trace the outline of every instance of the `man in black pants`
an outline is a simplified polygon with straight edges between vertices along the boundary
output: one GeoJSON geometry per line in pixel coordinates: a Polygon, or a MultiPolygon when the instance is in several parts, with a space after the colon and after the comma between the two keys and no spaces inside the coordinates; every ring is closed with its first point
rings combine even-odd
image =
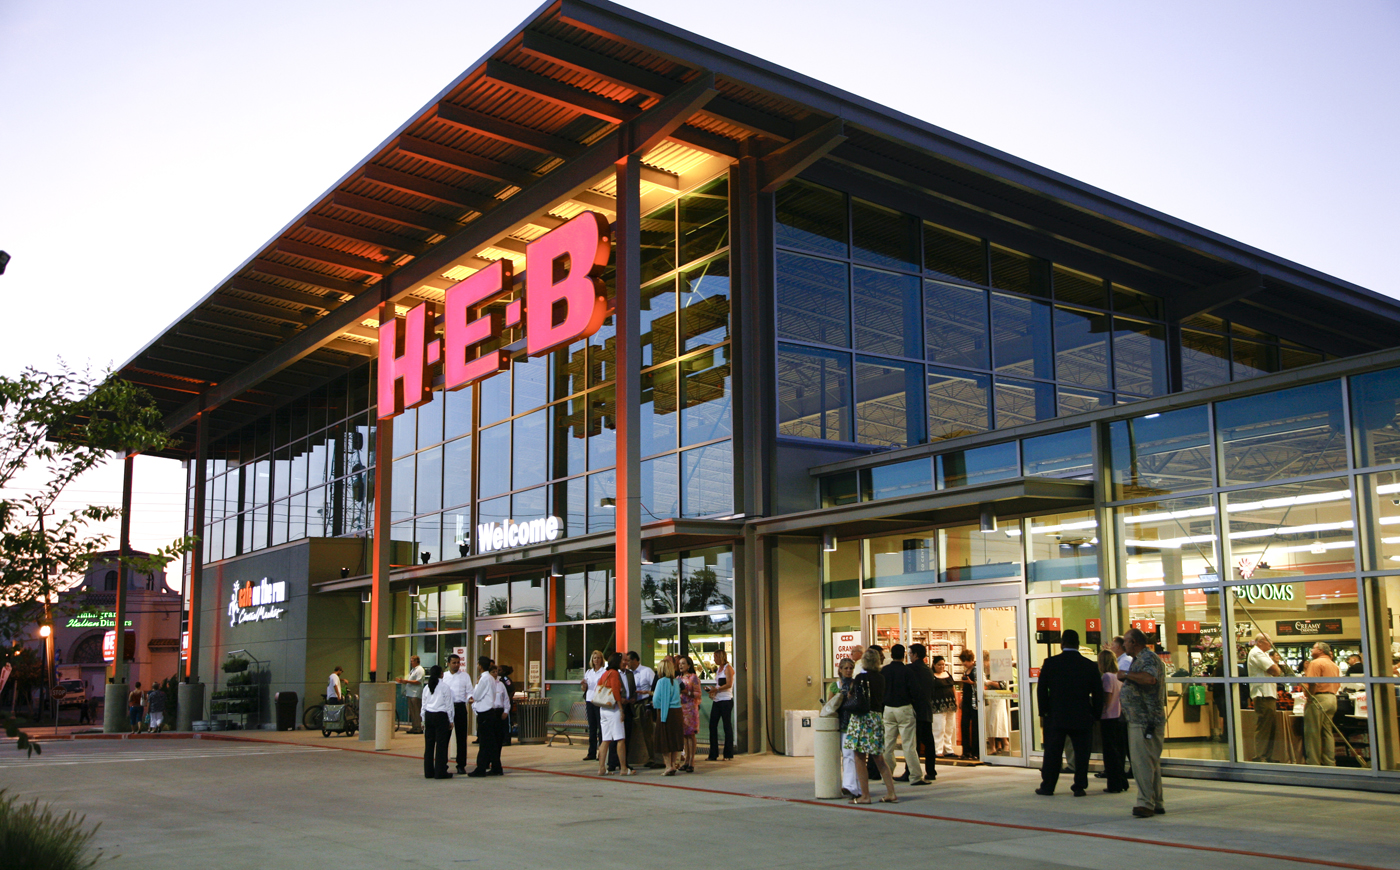
{"type": "Polygon", "coordinates": [[[469,673],[461,667],[461,659],[457,654],[449,655],[448,673],[443,675],[442,682],[446,683],[450,689],[454,709],[453,724],[456,743],[456,773],[465,775],[469,740],[469,722],[468,703],[473,695],[473,684],[469,673]]]}
{"type": "Polygon", "coordinates": [[[476,712],[476,719],[479,745],[475,769],[466,775],[473,778],[494,775],[501,769],[500,752],[503,739],[503,725],[502,710],[499,704],[498,682],[491,672],[494,660],[482,655],[478,660],[480,675],[473,692],[473,706],[476,712]]]}
{"type": "MultiPolygon", "coordinates": [[[[927,652],[925,645],[916,643],[909,647],[911,661],[908,667],[910,679],[910,693],[916,717],[916,742],[922,750],[924,782],[936,780],[936,761],[937,755],[932,732],[932,710],[931,701],[935,686],[933,674],[926,662],[927,652]]],[[[909,766],[907,762],[903,780],[909,779],[909,766]]]]}
{"type": "Polygon", "coordinates": [[[1079,632],[1068,628],[1061,635],[1062,653],[1045,659],[1041,667],[1037,687],[1037,701],[1044,737],[1044,755],[1042,767],[1042,783],[1035,794],[1052,796],[1060,771],[1065,740],[1069,739],[1074,746],[1075,764],[1072,791],[1076,797],[1085,796],[1088,782],[1088,766],[1094,725],[1101,717],[1103,705],[1103,684],[1097,665],[1079,652],[1079,632]]]}
{"type": "Polygon", "coordinates": [[[970,649],[963,649],[959,654],[959,660],[965,673],[960,684],[961,689],[960,710],[962,758],[975,760],[980,757],[978,741],[978,680],[975,664],[975,653],[970,649]]]}

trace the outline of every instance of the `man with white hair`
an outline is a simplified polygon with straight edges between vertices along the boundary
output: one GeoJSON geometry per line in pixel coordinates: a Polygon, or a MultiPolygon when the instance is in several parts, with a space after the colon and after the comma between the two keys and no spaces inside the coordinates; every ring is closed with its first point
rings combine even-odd
{"type": "Polygon", "coordinates": [[[1329,682],[1302,684],[1305,696],[1304,719],[1304,747],[1305,763],[1313,765],[1335,766],[1335,730],[1332,720],[1336,710],[1336,694],[1340,687],[1340,670],[1332,658],[1332,651],[1329,644],[1318,640],[1311,649],[1312,658],[1305,667],[1304,676],[1318,678],[1334,678],[1329,682]]]}
{"type": "MultiPolygon", "coordinates": [[[[1278,731],[1277,700],[1278,683],[1251,683],[1249,689],[1255,720],[1254,744],[1252,758],[1256,762],[1267,762],[1272,760],[1278,731]]],[[[1282,671],[1271,655],[1273,645],[1269,636],[1260,632],[1256,637],[1247,657],[1247,673],[1248,677],[1282,676],[1282,671]]]]}

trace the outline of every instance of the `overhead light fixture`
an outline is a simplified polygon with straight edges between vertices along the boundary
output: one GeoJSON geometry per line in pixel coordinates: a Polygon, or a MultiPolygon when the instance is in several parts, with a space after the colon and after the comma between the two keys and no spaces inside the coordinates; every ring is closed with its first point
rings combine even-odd
{"type": "Polygon", "coordinates": [[[994,507],[990,504],[983,504],[980,509],[980,531],[984,533],[996,532],[997,525],[994,507]]]}
{"type": "Polygon", "coordinates": [[[417,597],[420,593],[420,588],[417,584],[413,584],[409,586],[408,592],[411,597],[417,597]]]}
{"type": "Polygon", "coordinates": [[[372,594],[369,590],[365,590],[361,592],[360,601],[363,604],[370,604],[372,600],[372,594]]]}
{"type": "Polygon", "coordinates": [[[1310,548],[1310,553],[1318,555],[1325,554],[1327,548],[1320,539],[1314,541],[1310,548]]]}
{"type": "Polygon", "coordinates": [[[640,555],[641,564],[645,565],[654,563],[653,546],[651,542],[647,541],[641,542],[640,555]]]}
{"type": "Polygon", "coordinates": [[[551,578],[559,578],[564,576],[564,568],[562,556],[555,556],[551,559],[550,574],[551,578]]]}
{"type": "Polygon", "coordinates": [[[616,499],[613,497],[602,497],[599,502],[599,507],[608,508],[616,508],[616,499]]]}
{"type": "Polygon", "coordinates": [[[828,531],[823,533],[822,538],[822,549],[826,552],[833,552],[837,550],[837,537],[832,533],[828,531]]]}

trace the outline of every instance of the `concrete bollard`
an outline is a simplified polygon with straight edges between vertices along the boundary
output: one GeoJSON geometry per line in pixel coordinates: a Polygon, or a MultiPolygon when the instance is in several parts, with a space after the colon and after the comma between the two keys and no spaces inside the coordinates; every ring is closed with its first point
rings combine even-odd
{"type": "Polygon", "coordinates": [[[842,735],[839,729],[839,720],[834,717],[818,717],[814,724],[814,763],[815,797],[819,799],[835,799],[841,797],[841,743],[842,735]]]}
{"type": "MultiPolygon", "coordinates": [[[[395,703],[397,685],[392,682],[360,682],[359,687],[359,708],[361,712],[358,735],[359,740],[377,742],[379,733],[377,712],[379,703],[395,703]]],[[[392,737],[393,728],[391,715],[388,737],[392,737]]]]}
{"type": "Polygon", "coordinates": [[[393,704],[389,702],[379,702],[376,706],[375,741],[375,751],[386,751],[390,748],[390,744],[393,732],[393,704]]]}
{"type": "Polygon", "coordinates": [[[177,690],[177,715],[176,730],[183,732],[189,732],[193,730],[193,722],[203,719],[205,688],[204,684],[200,682],[179,683],[177,690]]]}

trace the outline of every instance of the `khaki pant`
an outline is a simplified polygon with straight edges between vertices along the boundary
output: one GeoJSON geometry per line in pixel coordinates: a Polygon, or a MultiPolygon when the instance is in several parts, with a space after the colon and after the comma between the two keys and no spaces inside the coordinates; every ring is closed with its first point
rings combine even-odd
{"type": "Polygon", "coordinates": [[[902,743],[904,756],[911,782],[917,782],[923,779],[922,765],[917,752],[916,719],[912,704],[898,707],[887,706],[883,713],[884,741],[884,757],[892,775],[895,767],[895,739],[897,734],[902,743]]]}
{"type": "Polygon", "coordinates": [[[422,702],[421,697],[408,697],[406,698],[410,722],[410,733],[420,733],[423,729],[423,724],[421,714],[421,708],[422,702]]]}
{"type": "Polygon", "coordinates": [[[1128,739],[1131,764],[1138,792],[1136,805],[1153,810],[1164,807],[1161,764],[1164,724],[1155,725],[1153,738],[1149,739],[1144,735],[1145,725],[1130,723],[1128,727],[1128,739]]]}
{"type": "Polygon", "coordinates": [[[1268,762],[1273,760],[1278,727],[1277,708],[1277,699],[1269,697],[1256,697],[1251,700],[1255,715],[1254,762],[1268,762]]]}
{"type": "Polygon", "coordinates": [[[1335,733],[1331,723],[1336,710],[1336,694],[1327,693],[1314,695],[1307,699],[1304,711],[1304,745],[1305,763],[1313,765],[1335,766],[1335,733]]]}

